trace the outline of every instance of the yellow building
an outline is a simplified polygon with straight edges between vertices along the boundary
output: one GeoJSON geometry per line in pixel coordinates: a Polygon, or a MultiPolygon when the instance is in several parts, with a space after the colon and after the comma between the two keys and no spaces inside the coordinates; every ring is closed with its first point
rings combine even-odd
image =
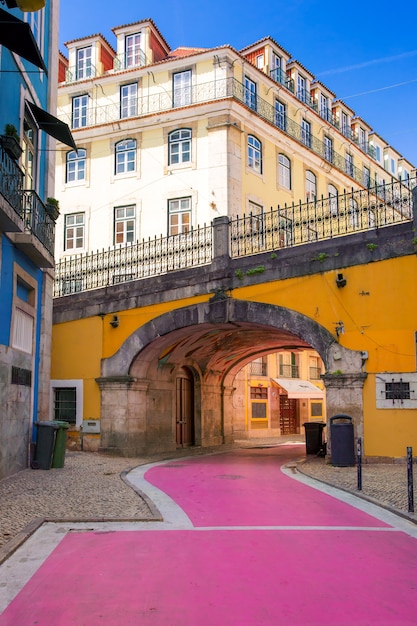
{"type": "Polygon", "coordinates": [[[228,45],[212,49],[181,48],[172,51],[152,20],[113,28],[116,42],[113,46],[100,34],[67,43],[69,58],[61,57],[58,115],[70,125],[79,151],[58,150],[55,193],[61,208],[56,237],[57,293],[53,339],[51,395],[56,416],[65,418],[66,409],[87,443],[128,455],[154,450],[167,451],[178,445],[214,445],[247,436],[301,432],[303,421],[322,421],[345,406],[355,421],[355,433],[365,437],[365,452],[370,456],[402,456],[405,444],[414,439],[415,329],[413,314],[416,304],[413,275],[416,261],[409,231],[414,167],[272,38],[263,39],[238,52],[228,45]],[[316,386],[318,397],[290,398],[292,376],[283,376],[279,368],[294,365],[292,354],[299,358],[300,379],[316,386]],[[272,375],[256,377],[248,374],[249,363],[266,357],[272,375]],[[285,425],[283,396],[298,403],[285,425]],[[391,440],[392,415],[402,424],[395,441],[391,440]],[[322,383],[309,375],[312,366],[322,370],[322,383]],[[247,256],[265,252],[260,268],[247,256]],[[344,250],[341,234],[354,237],[344,250]],[[393,285],[396,301],[387,293],[386,284],[393,285]],[[302,243],[316,246],[307,257],[302,243]],[[388,224],[399,224],[388,238],[388,224]],[[183,275],[168,272],[187,267],[183,275]]]}

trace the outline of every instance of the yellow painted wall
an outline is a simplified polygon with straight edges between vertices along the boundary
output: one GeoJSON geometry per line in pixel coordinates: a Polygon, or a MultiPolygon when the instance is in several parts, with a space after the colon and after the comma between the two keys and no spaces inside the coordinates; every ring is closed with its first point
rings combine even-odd
{"type": "MultiPolygon", "coordinates": [[[[338,272],[333,271],[297,278],[236,288],[232,294],[234,298],[283,306],[308,316],[334,334],[335,322],[342,321],[346,332],[340,337],[340,344],[349,349],[367,351],[369,356],[366,365],[368,376],[364,388],[365,455],[404,456],[406,446],[413,445],[417,449],[417,415],[414,409],[375,409],[375,374],[379,372],[416,372],[416,360],[414,334],[416,329],[417,284],[414,278],[417,274],[417,255],[347,268],[342,271],[348,283],[341,289],[337,287],[335,281],[338,272]]],[[[154,318],[172,310],[206,301],[211,296],[207,295],[125,311],[116,312],[120,320],[119,328],[114,329],[109,325],[112,315],[105,316],[103,321],[98,317],[53,325],[52,379],[85,379],[85,395],[84,416],[90,418],[99,417],[99,391],[94,379],[100,375],[100,360],[111,356],[136,329],[154,318]]],[[[323,241],[323,253],[326,245],[323,241]]]]}

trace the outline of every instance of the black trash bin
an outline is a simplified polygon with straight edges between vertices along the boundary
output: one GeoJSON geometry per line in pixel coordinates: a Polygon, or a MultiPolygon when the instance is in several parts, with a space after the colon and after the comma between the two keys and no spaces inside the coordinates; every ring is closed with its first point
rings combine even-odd
{"type": "Polygon", "coordinates": [[[33,423],[37,428],[37,436],[35,457],[32,463],[32,469],[42,469],[49,470],[51,467],[55,444],[56,433],[60,425],[50,421],[41,421],[33,423]]]}
{"type": "Polygon", "coordinates": [[[355,466],[354,426],[353,426],[353,418],[345,414],[338,414],[330,418],[330,432],[331,454],[331,462],[333,466],[340,467],[355,466]]]}
{"type": "Polygon", "coordinates": [[[323,447],[323,431],[326,424],[323,422],[307,422],[303,424],[305,429],[306,451],[307,454],[318,454],[323,447]]]}

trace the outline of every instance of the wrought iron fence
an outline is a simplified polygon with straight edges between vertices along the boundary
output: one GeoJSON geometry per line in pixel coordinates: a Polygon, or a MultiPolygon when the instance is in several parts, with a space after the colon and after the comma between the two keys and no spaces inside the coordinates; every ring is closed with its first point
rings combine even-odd
{"type": "Polygon", "coordinates": [[[127,282],[133,280],[160,275],[173,271],[209,264],[212,260],[212,226],[203,226],[192,230],[188,233],[165,237],[160,237],[97,252],[70,256],[63,259],[56,265],[55,280],[55,297],[73,293],[127,282]]]}
{"type": "Polygon", "coordinates": [[[43,245],[50,254],[54,257],[55,223],[46,211],[45,206],[35,191],[31,190],[23,190],[23,205],[22,216],[24,221],[25,229],[30,231],[43,245]]]}
{"type": "Polygon", "coordinates": [[[15,162],[7,153],[0,142],[0,192],[12,207],[17,214],[21,217],[22,207],[22,199],[23,173],[15,162]]]}
{"type": "Polygon", "coordinates": [[[232,258],[240,257],[340,236],[400,223],[412,219],[412,198],[411,187],[396,181],[389,184],[381,185],[365,190],[346,192],[342,194],[322,198],[309,202],[289,205],[258,215],[249,214],[234,218],[230,222],[230,253],[232,258]]]}

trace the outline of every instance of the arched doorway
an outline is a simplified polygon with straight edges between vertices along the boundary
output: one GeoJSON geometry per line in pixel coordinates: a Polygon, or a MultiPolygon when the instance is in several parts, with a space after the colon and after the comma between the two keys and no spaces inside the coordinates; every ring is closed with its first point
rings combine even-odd
{"type": "Polygon", "coordinates": [[[175,413],[176,431],[176,442],[177,446],[184,447],[194,445],[194,379],[190,369],[183,367],[178,370],[176,377],[176,409],[175,413]]]}

